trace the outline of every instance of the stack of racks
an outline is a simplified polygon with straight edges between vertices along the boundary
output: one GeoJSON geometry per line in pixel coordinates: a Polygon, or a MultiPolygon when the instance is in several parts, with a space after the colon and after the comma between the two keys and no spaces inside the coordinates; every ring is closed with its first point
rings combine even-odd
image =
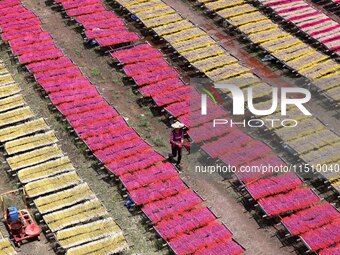
{"type": "Polygon", "coordinates": [[[255,174],[244,174],[238,173],[237,176],[245,192],[245,196],[250,198],[262,212],[266,217],[275,218],[280,222],[287,234],[285,237],[298,236],[302,242],[310,252],[314,252],[321,255],[328,254],[337,254],[340,250],[339,241],[340,243],[340,212],[332,205],[327,202],[323,201],[309,188],[303,186],[303,183],[297,175],[292,173],[288,173],[277,175],[269,173],[261,178],[255,174]]]}
{"type": "MultiPolygon", "coordinates": [[[[340,139],[338,135],[329,129],[318,119],[312,116],[302,116],[298,118],[295,116],[299,116],[299,109],[291,109],[287,114],[286,118],[291,118],[296,120],[299,122],[297,126],[293,128],[284,128],[276,124],[268,128],[270,132],[275,133],[284,143],[286,145],[294,149],[302,160],[312,165],[322,164],[336,165],[340,158],[337,152],[340,148],[340,139]]],[[[271,115],[267,116],[263,120],[267,118],[274,119],[281,117],[280,113],[276,112],[271,115]]],[[[332,177],[338,176],[337,171],[333,171],[332,177]]],[[[265,102],[269,105],[271,102],[265,102]]]]}
{"type": "Polygon", "coordinates": [[[269,88],[267,84],[263,83],[255,76],[250,73],[249,69],[239,64],[237,59],[233,57],[214,40],[201,29],[197,27],[192,23],[187,21],[174,11],[170,12],[173,9],[161,1],[115,1],[128,11],[137,16],[147,29],[152,30],[167,42],[190,64],[198,70],[202,72],[209,78],[215,82],[226,82],[235,77],[247,79],[251,80],[260,92],[254,94],[254,98],[259,98],[269,96],[270,92],[262,92],[269,88]],[[160,9],[169,11],[164,11],[160,18],[157,13],[160,9]]]}
{"type": "MultiPolygon", "coordinates": [[[[78,175],[73,165],[57,144],[58,140],[53,130],[49,128],[44,119],[36,117],[20,93],[20,88],[13,79],[7,79],[0,83],[0,116],[2,120],[0,124],[0,142],[4,147],[7,162],[10,168],[11,174],[16,174],[24,187],[29,198],[33,201],[44,221],[55,236],[59,246],[69,255],[74,254],[86,254],[85,249],[90,249],[99,254],[104,254],[120,252],[127,248],[127,243],[121,229],[108,215],[107,211],[90,188],[78,175]],[[103,250],[102,244],[106,244],[103,250]]],[[[0,254],[13,254],[14,250],[1,241],[0,248],[0,254]]],[[[2,63],[0,68],[5,70],[0,77],[6,76],[11,77],[2,63]]]]}
{"type": "MultiPolygon", "coordinates": [[[[199,104],[189,102],[199,95],[185,88],[183,83],[176,74],[172,78],[158,76],[158,69],[141,69],[141,66],[147,66],[151,63],[156,62],[161,66],[159,70],[166,69],[172,70],[158,51],[147,44],[142,44],[131,48],[112,51],[111,56],[122,65],[126,74],[134,80],[139,91],[146,97],[152,97],[157,106],[162,107],[172,115],[192,129],[188,133],[195,135],[194,141],[207,143],[203,148],[212,158],[218,158],[228,164],[243,165],[261,159],[271,149],[263,144],[259,147],[257,153],[252,150],[247,153],[239,153],[253,146],[251,142],[243,145],[230,155],[222,150],[220,144],[233,144],[232,134],[221,131],[219,139],[209,144],[209,139],[202,139],[203,132],[196,132],[195,130],[204,131],[203,124],[210,125],[206,123],[215,118],[224,118],[229,113],[216,110],[206,118],[206,122],[198,123],[195,119],[199,113],[199,104]],[[145,84],[138,81],[140,76],[150,77],[149,82],[145,84]],[[214,155],[211,150],[218,150],[219,156],[214,155]]],[[[184,47],[177,47],[176,43],[172,44],[175,50],[182,55],[187,53],[194,54],[199,52],[198,56],[205,58],[200,61],[189,61],[192,66],[196,64],[196,68],[206,73],[208,77],[214,73],[216,76],[210,78],[215,82],[224,82],[237,85],[245,91],[249,86],[253,89],[256,100],[255,109],[269,109],[272,104],[271,98],[265,97],[269,93],[268,86],[255,76],[251,74],[249,70],[242,66],[243,72],[237,73],[227,72],[228,67],[238,69],[241,65],[212,39],[205,33],[199,33],[196,37],[187,39],[179,36],[176,40],[180,40],[184,47]],[[214,47],[223,55],[208,54],[214,47]],[[225,72],[230,78],[224,79],[217,78],[225,72]]],[[[301,115],[298,109],[288,109],[288,116],[298,120],[300,124],[295,128],[284,128],[276,124],[265,129],[267,133],[274,134],[282,141],[284,148],[290,148],[286,151],[294,151],[294,156],[299,156],[301,160],[311,165],[322,165],[327,164],[335,167],[340,158],[338,153],[340,142],[339,136],[329,129],[315,117],[301,115]]],[[[258,28],[262,31],[278,28],[273,23],[254,8],[242,1],[230,3],[226,1],[220,2],[205,1],[206,6],[210,3],[220,10],[223,5],[223,10],[236,17],[251,13],[256,14],[254,18],[247,22],[249,29],[254,29],[254,21],[261,15],[258,28]],[[237,7],[245,8],[249,11],[235,11],[237,7]]],[[[158,0],[156,1],[115,1],[140,18],[143,23],[155,19],[158,10],[163,10],[162,15],[168,15],[180,17],[177,13],[171,12],[172,8],[158,0]]],[[[172,22],[165,25],[158,23],[148,27],[167,40],[167,35],[176,35],[193,28],[198,29],[191,23],[182,18],[181,21],[172,22]]],[[[323,175],[333,183],[339,176],[338,171],[331,171],[323,175]]],[[[337,81],[334,77],[326,84],[338,91],[337,81]]],[[[294,45],[311,48],[286,33],[285,34],[294,41],[294,45]]],[[[281,119],[279,112],[275,113],[262,119],[281,119]]],[[[320,68],[326,68],[323,62],[316,70],[320,71],[320,68]]],[[[334,188],[339,192],[339,187],[335,184],[334,188]]],[[[328,63],[336,63],[332,60],[327,59],[328,63]]],[[[284,37],[283,43],[288,38],[284,37]]],[[[315,51],[315,54],[322,54],[315,51]]]]}
{"type": "MultiPolygon", "coordinates": [[[[110,52],[112,58],[122,67],[125,74],[133,80],[138,90],[144,97],[153,99],[155,105],[164,109],[171,115],[179,120],[187,126],[193,128],[188,133],[196,134],[208,126],[211,119],[225,117],[229,113],[217,110],[205,118],[195,118],[199,113],[199,103],[190,105],[190,100],[199,96],[195,90],[190,90],[180,78],[178,72],[163,58],[162,53],[145,42],[144,44],[116,50],[110,52]]],[[[299,118],[301,132],[297,134],[288,128],[282,128],[275,125],[265,130],[271,134],[276,134],[284,144],[284,148],[289,147],[289,152],[294,151],[294,156],[298,156],[304,161],[310,164],[334,164],[340,159],[336,153],[339,143],[339,138],[336,134],[329,130],[316,118],[304,116],[299,118]],[[301,146],[303,139],[306,146],[301,146]],[[320,137],[328,137],[328,141],[320,137]],[[315,155],[323,155],[320,162],[320,157],[315,155]]],[[[244,90],[251,86],[257,99],[263,98],[263,102],[255,102],[255,108],[260,109],[271,106],[271,100],[268,96],[268,85],[262,82],[248,71],[228,78],[228,83],[236,84],[244,90]]],[[[210,70],[218,75],[224,68],[233,66],[238,67],[237,59],[227,55],[231,65],[224,61],[227,53],[224,49],[219,48],[223,55],[212,57],[208,55],[206,59],[204,59],[195,63],[206,72],[210,70]]],[[[196,46],[199,51],[210,52],[209,46],[219,47],[215,41],[201,30],[198,37],[183,39],[183,52],[196,52],[196,46]]],[[[190,28],[194,28],[193,23],[183,20],[165,25],[160,25],[152,28],[161,36],[172,34],[176,35],[180,31],[186,31],[190,28]]],[[[153,8],[144,12],[138,4],[138,15],[147,20],[151,19],[159,11],[163,15],[174,14],[173,9],[163,3],[153,8]]],[[[270,149],[265,145],[261,145],[257,153],[253,151],[243,155],[242,161],[238,165],[255,161],[262,162],[262,158],[270,149]]],[[[195,142],[207,142],[215,135],[211,135],[205,138],[201,135],[192,136],[195,142]]],[[[323,175],[334,183],[334,178],[339,177],[335,171],[323,175]]],[[[218,158],[229,164],[237,162],[237,157],[233,160],[227,156],[218,158]]],[[[293,117],[299,116],[299,112],[294,109],[287,113],[293,117]]],[[[92,2],[86,2],[79,6],[73,8],[82,8],[86,6],[92,6],[92,2]]],[[[65,4],[69,5],[75,1],[59,1],[61,8],[65,4]]],[[[222,144],[219,140],[209,146],[220,150],[221,146],[215,146],[215,144],[222,144]]],[[[153,2],[139,1],[147,6],[155,4],[153,2]]],[[[220,141],[234,143],[232,139],[226,138],[220,141]]],[[[217,131],[219,136],[226,135],[224,131],[217,131]]],[[[278,113],[276,111],[272,117],[276,119],[278,113]]],[[[251,148],[251,143],[242,149],[251,148]]],[[[130,0],[128,6],[135,6],[130,0]]],[[[257,11],[252,6],[249,11],[257,11]]],[[[81,20],[79,16],[78,23],[82,25],[81,20]]],[[[227,153],[220,152],[220,156],[227,153]]],[[[97,0],[95,5],[100,5],[97,0]]],[[[336,190],[340,191],[335,184],[336,190]]],[[[277,163],[282,163],[279,159],[277,163]]]]}
{"type": "MultiPolygon", "coordinates": [[[[228,114],[224,109],[214,106],[212,102],[208,99],[209,115],[203,117],[200,113],[200,95],[195,89],[187,90],[187,95],[177,92],[184,88],[183,83],[178,79],[165,79],[148,85],[142,86],[137,85],[139,90],[146,96],[152,97],[155,101],[157,105],[158,99],[162,97],[169,99],[175,98],[165,108],[167,111],[190,127],[189,134],[195,143],[203,144],[202,148],[211,158],[218,158],[227,164],[239,167],[248,164],[268,164],[279,165],[283,163],[279,158],[274,155],[271,148],[263,143],[252,138],[236,127],[232,128],[219,128],[211,129],[211,120],[215,118],[227,118],[228,114]],[[185,115],[189,116],[190,123],[186,122],[185,115]],[[167,88],[166,84],[173,84],[167,88]],[[252,150],[255,146],[258,150],[252,150]],[[180,97],[180,101],[176,100],[180,97]]],[[[111,55],[124,66],[124,70],[131,73],[138,72],[138,65],[132,64],[138,62],[143,63],[149,61],[147,56],[155,56],[159,59],[158,51],[147,44],[142,44],[132,48],[114,51],[111,55]]],[[[153,71],[149,70],[150,76],[153,75],[153,71]]]]}
{"type": "Polygon", "coordinates": [[[312,5],[304,1],[300,0],[296,0],[288,2],[284,1],[258,0],[265,6],[268,7],[278,15],[282,17],[286,22],[290,22],[297,26],[300,30],[304,32],[324,45],[331,51],[340,52],[340,40],[338,35],[340,31],[340,24],[329,17],[320,11],[316,10],[312,5]]]}
{"type": "Polygon", "coordinates": [[[340,178],[339,176],[333,177],[329,176],[331,177],[328,177],[329,182],[330,182],[335,189],[340,190],[340,178]]]}
{"type": "Polygon", "coordinates": [[[111,55],[114,60],[124,65],[123,69],[127,75],[133,79],[140,93],[145,97],[151,97],[158,107],[165,107],[165,109],[187,126],[190,126],[189,108],[190,104],[190,87],[185,85],[185,84],[180,78],[179,73],[164,60],[161,53],[148,44],[141,44],[131,48],[111,52],[111,55]],[[178,105],[180,105],[180,111],[176,111],[178,105]],[[148,77],[148,82],[144,77],[148,77]]]}
{"type": "MultiPolygon", "coordinates": [[[[113,107],[109,105],[73,62],[63,55],[59,55],[60,49],[54,47],[47,51],[58,52],[58,55],[41,54],[39,45],[53,41],[50,35],[42,30],[40,21],[32,12],[23,7],[19,1],[3,1],[2,4],[11,2],[12,6],[0,7],[4,20],[0,19],[3,36],[13,50],[24,47],[28,50],[17,58],[35,78],[37,82],[46,92],[51,101],[65,118],[78,136],[110,172],[123,180],[127,176],[133,176],[134,185],[125,185],[131,197],[141,208],[154,224],[155,230],[161,222],[171,228],[175,227],[178,221],[172,220],[181,215],[193,223],[178,230],[176,238],[167,237],[167,229],[161,228],[157,231],[176,254],[198,254],[203,251],[207,254],[243,254],[245,249],[232,239],[232,235],[226,226],[220,223],[208,208],[202,205],[203,201],[197,194],[187,187],[176,171],[172,164],[164,163],[166,159],[145,142],[125,121],[113,107]],[[147,171],[154,171],[152,178],[144,178],[147,171]],[[11,29],[7,28],[8,21],[7,17],[11,17],[11,29]],[[24,26],[15,26],[19,24],[28,24],[24,26]],[[190,213],[197,210],[202,213],[190,213]]],[[[59,148],[54,144],[47,147],[43,147],[34,152],[29,152],[8,158],[8,163],[18,171],[33,167],[19,176],[31,181],[25,185],[28,195],[33,198],[45,221],[66,248],[73,244],[78,244],[78,238],[72,236],[67,230],[72,225],[88,220],[91,216],[101,219],[106,213],[97,199],[89,196],[86,187],[79,186],[83,183],[71,166],[62,160],[62,166],[56,168],[54,164],[41,168],[37,163],[48,163],[53,159],[59,159],[63,157],[59,148]],[[66,204],[71,203],[66,210],[60,203],[66,204]],[[40,174],[51,177],[40,179],[40,174]],[[81,190],[68,190],[73,188],[81,190]],[[57,195],[51,193],[58,191],[57,195]]],[[[121,236],[113,235],[106,237],[108,230],[114,231],[116,227],[110,223],[97,224],[70,230],[78,233],[87,229],[91,231],[80,235],[85,240],[92,239],[92,233],[105,237],[87,244],[69,249],[67,254],[83,254],[93,250],[91,244],[102,254],[114,253],[125,244],[121,236]],[[103,224],[110,226],[107,230],[102,228],[103,224]],[[109,251],[109,247],[118,249],[109,251]]],[[[102,9],[93,6],[80,9],[85,10],[102,9]]]]}
{"type": "MultiPolygon", "coordinates": [[[[314,85],[316,90],[326,96],[334,104],[338,106],[340,98],[339,75],[340,65],[326,55],[318,51],[292,35],[286,32],[255,8],[244,0],[242,1],[220,0],[216,1],[212,0],[204,0],[206,1],[197,0],[196,2],[201,3],[204,8],[215,14],[235,28],[246,38],[252,43],[261,47],[265,51],[270,53],[284,65],[290,67],[291,69],[304,77],[314,85]]],[[[335,42],[339,42],[339,38],[335,37],[335,42]]]]}
{"type": "Polygon", "coordinates": [[[336,14],[334,15],[340,16],[340,0],[312,0],[312,2],[317,4],[321,6],[326,10],[330,12],[336,14]]]}
{"type": "Polygon", "coordinates": [[[87,40],[94,40],[101,47],[109,47],[127,45],[135,42],[139,40],[140,38],[136,33],[130,32],[127,29],[123,20],[119,18],[112,12],[105,9],[100,0],[76,1],[66,1],[58,0],[54,3],[64,3],[62,7],[66,15],[73,17],[76,22],[81,23],[84,30],[84,35],[87,40]]]}
{"type": "MultiPolygon", "coordinates": [[[[189,210],[191,213],[186,217],[193,217],[196,211],[205,211],[204,207],[195,207],[202,202],[200,198],[189,189],[188,189],[173,175],[176,175],[167,164],[153,164],[147,163],[146,170],[142,170],[146,163],[144,160],[137,160],[131,164],[126,167],[119,168],[112,164],[113,172],[117,174],[130,192],[133,198],[136,199],[138,205],[142,205],[142,210],[156,225],[155,229],[164,237],[177,253],[184,254],[192,251],[196,246],[187,245],[187,247],[179,246],[187,240],[194,244],[194,237],[202,236],[202,229],[198,230],[196,227],[191,236],[183,240],[183,236],[173,241],[173,234],[160,227],[164,221],[166,226],[177,223],[179,220],[171,221],[174,212],[185,212],[189,210]],[[166,182],[153,181],[148,178],[148,170],[153,172],[156,179],[165,178],[166,182]],[[165,186],[174,187],[173,189],[169,189],[170,195],[163,192],[159,192],[158,188],[165,186]],[[145,195],[149,190],[153,195],[150,197],[145,195]]],[[[215,223],[209,223],[204,229],[203,233],[209,233],[213,228],[215,233],[220,232],[219,237],[226,242],[221,246],[219,246],[215,243],[212,245],[208,245],[201,249],[205,249],[212,250],[213,248],[217,250],[223,246],[234,247],[230,245],[230,235],[224,230],[215,231],[220,228],[220,225],[215,223]]],[[[276,162],[277,165],[284,164],[276,157],[267,153],[263,160],[268,163],[276,162]]],[[[301,193],[310,195],[307,203],[316,201],[315,196],[311,195],[307,190],[303,189],[301,193]]],[[[202,217],[199,224],[205,224],[206,220],[211,218],[208,213],[206,216],[202,217]]],[[[198,128],[206,128],[205,124],[198,119],[198,128]]],[[[110,155],[104,153],[99,155],[105,159],[110,159],[110,155]]],[[[110,151],[116,151],[111,145],[110,151]]],[[[80,129],[78,125],[75,130],[80,129]]],[[[294,209],[298,208],[296,203],[294,209]]],[[[95,130],[90,134],[94,135],[95,130]]],[[[184,217],[187,215],[180,214],[184,217]]],[[[243,145],[249,144],[245,142],[243,145]]],[[[232,242],[233,246],[236,243],[232,242]]],[[[243,146],[241,147],[250,148],[243,146]]]]}

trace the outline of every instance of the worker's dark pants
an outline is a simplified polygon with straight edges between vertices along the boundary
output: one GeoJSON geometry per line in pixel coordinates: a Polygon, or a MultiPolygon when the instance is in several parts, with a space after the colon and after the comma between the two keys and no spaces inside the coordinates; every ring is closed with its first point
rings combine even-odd
{"type": "Polygon", "coordinates": [[[182,156],[182,148],[178,146],[174,145],[172,145],[172,156],[174,159],[177,155],[178,153],[177,164],[180,164],[182,156]]]}

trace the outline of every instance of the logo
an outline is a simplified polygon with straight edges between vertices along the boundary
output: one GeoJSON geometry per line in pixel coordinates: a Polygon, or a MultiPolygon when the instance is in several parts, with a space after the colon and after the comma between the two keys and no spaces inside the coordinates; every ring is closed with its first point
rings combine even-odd
{"type": "MultiPolygon", "coordinates": [[[[311,94],[309,90],[301,88],[281,88],[281,115],[286,117],[287,113],[287,105],[294,105],[305,115],[311,115],[311,113],[305,108],[303,104],[308,102],[311,98],[311,94]],[[306,97],[302,98],[288,98],[288,94],[295,93],[303,94],[306,97]]],[[[245,115],[245,97],[242,90],[235,85],[227,84],[216,84],[214,88],[223,89],[228,89],[232,93],[233,101],[233,115],[245,115]]],[[[255,115],[264,116],[272,114],[276,111],[278,107],[279,95],[279,89],[275,87],[272,88],[272,105],[269,109],[265,110],[261,110],[255,109],[253,102],[253,90],[250,86],[247,89],[247,103],[249,111],[255,115]]],[[[207,99],[206,94],[202,94],[202,115],[207,115],[207,99]]],[[[211,93],[205,89],[204,89],[214,102],[216,101],[211,93]]]]}
{"type": "MultiPolygon", "coordinates": [[[[304,104],[308,102],[311,98],[311,94],[309,90],[302,88],[282,88],[272,87],[272,97],[270,109],[256,109],[254,105],[253,92],[253,88],[249,87],[247,89],[247,106],[249,111],[256,116],[267,116],[277,112],[280,103],[280,108],[281,116],[287,116],[287,106],[292,105],[298,108],[303,115],[309,116],[313,115],[305,108],[304,104]],[[297,98],[290,98],[289,95],[293,93],[300,96],[297,98]]],[[[231,91],[233,106],[233,115],[238,116],[245,115],[245,104],[246,106],[245,95],[241,89],[235,85],[229,84],[224,84],[220,83],[215,85],[214,88],[231,91]]],[[[218,101],[214,98],[217,94],[219,101],[220,97],[215,89],[211,91],[204,89],[201,98],[201,115],[207,115],[208,113],[207,94],[216,105],[218,101]]],[[[274,122],[281,121],[281,125],[285,127],[294,127],[298,124],[296,120],[292,119],[286,119],[282,120],[276,119],[267,119],[274,127],[274,122]]],[[[248,121],[249,127],[261,127],[265,125],[263,118],[259,119],[253,119],[248,121]]],[[[234,124],[244,124],[246,127],[246,120],[236,123],[231,120],[214,119],[214,127],[219,124],[225,124],[229,123],[234,124]]]]}
{"type": "MultiPolygon", "coordinates": [[[[209,86],[207,89],[201,86],[199,89],[202,93],[202,104],[207,105],[207,95],[209,96],[212,101],[215,105],[222,105],[222,99],[220,95],[212,85],[209,85],[209,86]]],[[[205,114],[201,113],[204,115],[208,114],[207,113],[206,110],[207,107],[205,107],[205,114]]],[[[203,110],[203,107],[202,108],[203,110]]]]}

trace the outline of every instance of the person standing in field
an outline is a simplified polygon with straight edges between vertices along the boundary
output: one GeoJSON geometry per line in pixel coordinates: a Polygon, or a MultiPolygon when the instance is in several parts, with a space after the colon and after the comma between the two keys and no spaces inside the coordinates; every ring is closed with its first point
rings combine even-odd
{"type": "Polygon", "coordinates": [[[176,167],[180,169],[181,167],[180,162],[181,164],[182,154],[182,149],[184,145],[184,129],[183,131],[184,124],[178,121],[173,124],[170,126],[174,129],[171,132],[170,136],[170,140],[171,148],[172,152],[170,156],[170,159],[177,157],[176,167]]]}

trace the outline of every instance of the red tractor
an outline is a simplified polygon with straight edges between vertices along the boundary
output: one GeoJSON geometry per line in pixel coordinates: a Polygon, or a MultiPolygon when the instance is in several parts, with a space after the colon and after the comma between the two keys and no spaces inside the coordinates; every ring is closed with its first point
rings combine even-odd
{"type": "Polygon", "coordinates": [[[0,195],[1,199],[1,206],[4,217],[5,223],[10,234],[13,239],[15,244],[20,247],[24,240],[31,240],[35,238],[40,241],[40,234],[41,230],[32,217],[27,209],[26,202],[26,195],[24,190],[19,190],[23,192],[23,198],[25,206],[25,209],[17,210],[17,208],[13,206],[14,207],[8,207],[5,211],[4,196],[18,192],[18,190],[14,190],[15,191],[10,191],[0,195]]]}

